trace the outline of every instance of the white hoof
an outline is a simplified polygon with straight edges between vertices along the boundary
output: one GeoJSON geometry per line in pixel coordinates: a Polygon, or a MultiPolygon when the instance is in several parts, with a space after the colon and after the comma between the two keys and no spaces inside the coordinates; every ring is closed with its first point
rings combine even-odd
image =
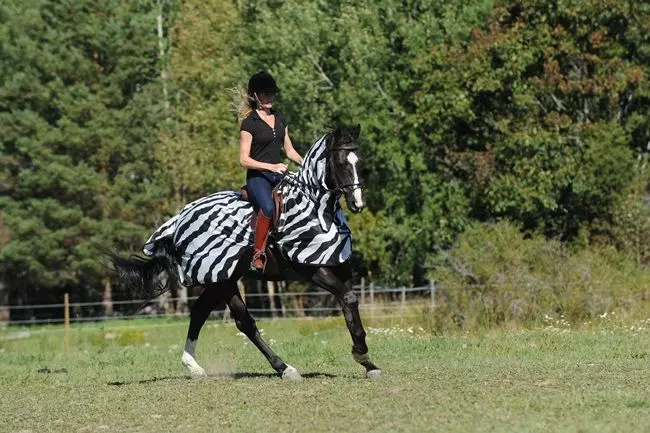
{"type": "Polygon", "coordinates": [[[189,352],[184,351],[182,357],[181,361],[183,366],[185,366],[189,370],[191,377],[195,379],[207,377],[205,370],[197,363],[193,356],[188,353],[189,352]]]}
{"type": "Polygon", "coordinates": [[[299,380],[302,378],[297,369],[294,368],[294,367],[287,364],[287,366],[283,372],[282,375],[282,379],[285,380],[299,380]]]}
{"type": "Polygon", "coordinates": [[[373,369],[375,370],[370,370],[366,372],[366,377],[370,379],[378,379],[382,377],[382,371],[379,369],[373,369]]]}

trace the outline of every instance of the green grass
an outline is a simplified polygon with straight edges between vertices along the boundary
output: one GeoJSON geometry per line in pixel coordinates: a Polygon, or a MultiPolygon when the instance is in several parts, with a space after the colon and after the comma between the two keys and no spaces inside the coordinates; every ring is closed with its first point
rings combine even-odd
{"type": "Polygon", "coordinates": [[[640,325],[633,329],[601,322],[577,332],[560,323],[538,330],[494,330],[471,334],[435,335],[399,321],[367,323],[371,357],[386,373],[384,380],[365,380],[362,368],[351,359],[349,336],[341,318],[311,320],[258,321],[275,351],[307,377],[299,382],[285,382],[273,375],[263,356],[229,323],[209,322],[202,332],[197,358],[211,377],[197,381],[188,379],[179,361],[187,325],[187,320],[144,320],[76,326],[72,332],[72,353],[65,353],[61,327],[0,329],[0,431],[73,432],[160,431],[186,432],[388,431],[416,432],[420,431],[617,432],[647,431],[650,427],[650,332],[640,325]],[[23,329],[31,334],[25,338],[14,338],[23,329]]]}

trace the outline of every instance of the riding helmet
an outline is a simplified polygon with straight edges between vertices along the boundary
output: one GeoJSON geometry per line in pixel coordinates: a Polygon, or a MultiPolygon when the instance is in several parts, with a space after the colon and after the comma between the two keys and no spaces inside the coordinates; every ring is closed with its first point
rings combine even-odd
{"type": "Polygon", "coordinates": [[[253,99],[255,93],[259,94],[265,92],[271,93],[275,93],[279,92],[275,79],[269,73],[265,71],[260,71],[255,74],[249,79],[248,86],[248,95],[253,99]]]}

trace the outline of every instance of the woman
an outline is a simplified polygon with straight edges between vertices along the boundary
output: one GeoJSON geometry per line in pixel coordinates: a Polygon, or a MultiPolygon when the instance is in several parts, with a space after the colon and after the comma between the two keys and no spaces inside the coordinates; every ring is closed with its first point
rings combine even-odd
{"type": "Polygon", "coordinates": [[[272,190],[288,167],[282,162],[281,149],[285,151],[288,158],[298,164],[302,164],[302,157],[296,152],[289,137],[287,124],[282,114],[273,109],[276,95],[279,90],[273,77],[265,71],[260,71],[251,77],[248,84],[247,102],[240,116],[241,123],[240,134],[240,164],[247,169],[247,186],[249,198],[257,215],[254,242],[254,254],[251,264],[251,269],[263,272],[266,264],[266,257],[265,253],[267,237],[271,225],[273,214],[272,190]]]}

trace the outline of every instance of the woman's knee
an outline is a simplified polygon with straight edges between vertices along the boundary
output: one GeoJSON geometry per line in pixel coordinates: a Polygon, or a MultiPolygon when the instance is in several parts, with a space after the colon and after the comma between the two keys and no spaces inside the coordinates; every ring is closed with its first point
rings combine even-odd
{"type": "Polygon", "coordinates": [[[269,218],[273,217],[274,210],[272,201],[268,200],[270,201],[265,201],[262,203],[260,203],[260,209],[265,216],[269,218]]]}

